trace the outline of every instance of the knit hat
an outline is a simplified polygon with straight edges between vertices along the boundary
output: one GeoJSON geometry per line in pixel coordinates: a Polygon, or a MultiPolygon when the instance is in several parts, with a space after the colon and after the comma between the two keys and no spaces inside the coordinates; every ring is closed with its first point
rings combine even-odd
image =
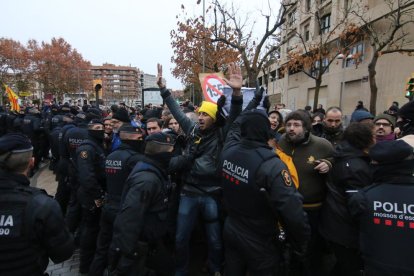
{"type": "Polygon", "coordinates": [[[374,119],[374,116],[370,113],[368,111],[362,110],[357,110],[353,112],[351,116],[351,122],[359,122],[366,119],[374,119]]]}
{"type": "Polygon", "coordinates": [[[403,118],[408,119],[412,121],[414,121],[414,101],[410,101],[401,107],[398,112],[398,116],[403,118]]]}
{"type": "Polygon", "coordinates": [[[402,140],[397,140],[393,141],[386,141],[380,142],[376,144],[370,149],[369,154],[372,160],[376,161],[383,164],[388,163],[396,163],[402,161],[413,153],[413,147],[406,142],[402,140]]]}
{"type": "Polygon", "coordinates": [[[88,122],[94,119],[101,119],[101,115],[102,115],[100,110],[96,108],[89,108],[86,114],[85,113],[86,117],[87,118],[85,118],[87,122],[88,122]]]}
{"type": "Polygon", "coordinates": [[[245,139],[255,141],[267,143],[271,136],[270,133],[270,122],[265,111],[258,109],[254,109],[249,111],[245,111],[241,116],[241,121],[240,125],[241,133],[241,137],[245,139]]]}
{"type": "Polygon", "coordinates": [[[395,126],[395,118],[393,116],[386,114],[380,114],[376,116],[373,121],[374,123],[379,120],[382,119],[384,119],[391,123],[393,129],[395,126]]]}
{"type": "Polygon", "coordinates": [[[218,109],[217,104],[211,102],[203,101],[201,105],[201,106],[198,111],[199,113],[203,112],[207,114],[215,121],[216,121],[216,117],[217,109],[218,109]]]}
{"type": "Polygon", "coordinates": [[[114,119],[116,119],[120,121],[129,123],[131,121],[129,117],[128,111],[124,108],[119,108],[116,113],[111,117],[114,119]]]}

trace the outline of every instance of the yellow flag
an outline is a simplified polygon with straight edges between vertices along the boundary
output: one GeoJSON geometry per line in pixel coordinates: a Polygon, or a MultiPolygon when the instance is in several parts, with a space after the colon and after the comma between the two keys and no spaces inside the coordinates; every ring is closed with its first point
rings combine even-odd
{"type": "Polygon", "coordinates": [[[5,84],[4,85],[4,86],[6,90],[7,95],[11,105],[11,110],[19,112],[20,111],[20,107],[18,103],[18,101],[19,97],[17,95],[10,87],[5,84]]]}

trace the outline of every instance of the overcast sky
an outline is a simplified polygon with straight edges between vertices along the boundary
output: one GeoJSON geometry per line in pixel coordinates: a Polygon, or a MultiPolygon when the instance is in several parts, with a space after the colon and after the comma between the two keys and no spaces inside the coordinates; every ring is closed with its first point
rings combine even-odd
{"type": "MultiPolygon", "coordinates": [[[[17,40],[24,44],[30,39],[50,42],[52,37],[62,37],[82,54],[83,58],[90,61],[94,65],[101,65],[106,62],[118,65],[137,67],[146,73],[155,75],[157,62],[164,64],[164,75],[167,80],[168,87],[175,89],[182,89],[182,84],[171,75],[172,64],[170,60],[173,53],[170,43],[170,31],[176,27],[176,15],[181,14],[181,3],[185,6],[189,14],[202,14],[202,4],[196,5],[197,0],[45,0],[2,0],[0,36],[17,40]]],[[[269,3],[273,5],[279,5],[279,0],[234,0],[234,3],[240,7],[242,13],[249,13],[251,19],[255,18],[255,14],[260,14],[259,10],[266,9],[269,3]]],[[[231,0],[222,0],[221,2],[231,3],[231,0]]],[[[211,1],[206,0],[206,8],[211,1]]],[[[259,22],[255,25],[258,27],[263,22],[259,22]]]]}

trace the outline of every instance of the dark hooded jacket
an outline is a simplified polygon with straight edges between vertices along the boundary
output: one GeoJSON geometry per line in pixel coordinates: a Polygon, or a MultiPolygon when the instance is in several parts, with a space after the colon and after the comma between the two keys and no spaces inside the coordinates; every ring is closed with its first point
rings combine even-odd
{"type": "Polygon", "coordinates": [[[348,210],[347,204],[352,191],[365,187],[371,184],[373,179],[369,156],[361,150],[351,146],[348,142],[344,141],[336,147],[336,151],[334,155],[335,162],[333,167],[329,176],[327,197],[322,209],[320,229],[321,234],[328,240],[342,245],[347,247],[358,248],[358,228],[355,221],[352,218],[348,210]]]}

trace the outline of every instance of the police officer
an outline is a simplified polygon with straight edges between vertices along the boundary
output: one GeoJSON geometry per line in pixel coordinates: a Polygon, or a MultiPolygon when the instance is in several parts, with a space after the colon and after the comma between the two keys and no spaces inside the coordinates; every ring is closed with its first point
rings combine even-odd
{"type": "Polygon", "coordinates": [[[99,231],[99,223],[104,194],[105,182],[105,156],[103,148],[104,130],[104,126],[102,120],[98,119],[93,119],[88,125],[88,139],[80,145],[75,153],[77,157],[76,162],[78,177],[79,188],[77,192],[77,197],[82,209],[80,241],[80,273],[88,273],[90,265],[92,262],[96,247],[96,242],[99,231]]]}
{"type": "MultiPolygon", "coordinates": [[[[167,172],[168,165],[170,160],[173,155],[174,145],[174,140],[170,135],[163,133],[157,133],[146,137],[145,156],[144,160],[137,163],[127,180],[121,202],[121,209],[114,222],[114,231],[111,249],[110,269],[113,275],[146,275],[146,267],[151,260],[147,259],[149,251],[163,252],[160,240],[165,234],[166,230],[168,207],[168,187],[170,183],[167,172]]],[[[171,272],[175,266],[166,264],[165,258],[162,264],[150,268],[156,270],[157,275],[164,275],[165,271],[171,272]]]]}
{"type": "Polygon", "coordinates": [[[103,206],[100,224],[100,231],[98,236],[97,249],[95,253],[94,259],[91,265],[89,275],[102,275],[107,265],[107,255],[112,236],[113,224],[115,217],[119,210],[121,197],[125,181],[137,162],[143,159],[144,141],[144,134],[141,128],[130,126],[132,125],[123,125],[119,131],[121,142],[120,146],[113,152],[107,156],[105,163],[106,180],[107,190],[105,205],[103,206]]]}
{"type": "Polygon", "coordinates": [[[233,124],[226,141],[220,160],[221,168],[220,172],[223,186],[223,195],[228,216],[225,222],[223,239],[225,243],[226,261],[225,274],[232,275],[245,275],[247,271],[252,275],[276,275],[278,268],[281,252],[280,248],[277,244],[278,230],[278,223],[282,224],[293,247],[297,253],[303,254],[306,243],[310,236],[310,228],[307,221],[307,217],[302,206],[302,199],[295,187],[286,166],[277,156],[267,144],[270,137],[270,123],[266,113],[262,110],[251,110],[243,113],[233,124]]]}
{"type": "Polygon", "coordinates": [[[414,134],[414,101],[410,101],[401,107],[398,112],[398,116],[397,120],[396,125],[400,132],[398,136],[401,137],[406,136],[404,135],[414,134]]]}
{"type": "Polygon", "coordinates": [[[8,117],[7,111],[6,113],[0,105],[0,137],[6,134],[7,132],[7,115],[8,117]]]}
{"type": "Polygon", "coordinates": [[[62,140],[60,144],[61,146],[59,150],[61,159],[59,164],[62,181],[62,185],[67,185],[68,181],[71,191],[69,205],[67,209],[66,220],[69,230],[73,233],[75,232],[80,220],[81,208],[77,199],[77,191],[79,186],[78,179],[78,174],[76,164],[77,157],[76,152],[81,143],[85,142],[88,136],[88,124],[91,120],[100,118],[100,110],[92,108],[87,114],[80,113],[75,116],[75,125],[69,124],[63,127],[60,136],[62,140]]]}
{"type": "Polygon", "coordinates": [[[374,175],[373,184],[354,194],[350,200],[350,212],[360,220],[360,248],[365,265],[365,276],[414,275],[414,258],[410,251],[414,246],[413,234],[414,202],[412,195],[414,191],[414,155],[413,151],[414,141],[414,135],[409,135],[397,140],[378,143],[370,149],[369,155],[373,161],[374,175]]]}
{"type": "Polygon", "coordinates": [[[42,151],[41,146],[42,148],[41,138],[43,135],[44,129],[42,123],[42,119],[39,110],[35,107],[31,107],[33,108],[28,109],[27,113],[24,117],[23,121],[23,125],[21,127],[22,132],[29,137],[32,142],[33,146],[33,153],[35,160],[34,167],[31,172],[31,176],[39,169],[39,165],[41,161],[42,157],[42,151]]]}
{"type": "Polygon", "coordinates": [[[7,134],[0,138],[0,275],[43,275],[48,265],[49,258],[55,263],[62,262],[70,258],[74,250],[73,238],[65,226],[58,204],[42,190],[31,187],[27,175],[33,163],[33,148],[28,139],[24,135],[17,133],[7,134]]]}
{"type": "Polygon", "coordinates": [[[56,193],[55,198],[58,202],[62,210],[63,214],[66,214],[66,210],[68,203],[70,199],[70,186],[68,182],[67,174],[67,170],[68,166],[66,166],[59,171],[58,170],[58,166],[60,158],[60,154],[59,150],[60,146],[62,130],[66,124],[70,126],[64,130],[74,127],[73,120],[69,115],[57,115],[52,118],[52,125],[53,129],[50,133],[50,139],[49,137],[51,147],[52,159],[50,162],[49,170],[50,168],[56,175],[56,180],[58,181],[58,185],[56,193]]]}

